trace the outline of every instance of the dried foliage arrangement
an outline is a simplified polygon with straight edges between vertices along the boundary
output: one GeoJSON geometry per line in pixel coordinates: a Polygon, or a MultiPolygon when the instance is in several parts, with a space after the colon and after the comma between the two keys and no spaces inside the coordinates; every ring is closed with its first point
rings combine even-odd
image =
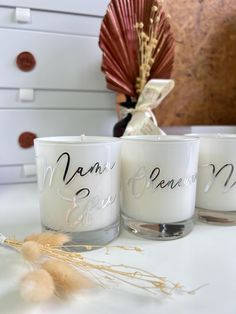
{"type": "Polygon", "coordinates": [[[156,78],[166,79],[170,78],[174,60],[174,39],[170,27],[168,17],[162,9],[162,2],[159,0],[111,0],[101,26],[99,41],[99,45],[103,53],[102,70],[105,74],[108,88],[119,93],[136,98],[140,95],[144,87],[148,80],[156,78]]]}
{"type": "MultiPolygon", "coordinates": [[[[24,241],[11,240],[0,234],[0,245],[4,247],[12,248],[21,253],[24,259],[32,265],[32,270],[25,275],[21,280],[20,285],[20,289],[22,297],[33,302],[39,302],[47,300],[55,295],[63,298],[68,296],[83,289],[87,289],[97,285],[104,287],[114,282],[118,283],[127,284],[155,295],[160,292],[169,295],[176,291],[180,291],[193,294],[196,290],[192,291],[185,291],[182,285],[178,283],[174,283],[164,278],[138,268],[121,264],[119,265],[114,265],[101,261],[93,260],[86,257],[84,253],[68,251],[68,249],[78,249],[78,245],[65,245],[70,240],[66,234],[44,232],[46,233],[37,234],[26,237],[24,241]]],[[[114,246],[110,247],[105,247],[107,253],[112,248],[135,251],[140,252],[141,250],[136,247],[114,246]]],[[[88,246],[82,246],[88,250],[94,247],[88,246]]]]}

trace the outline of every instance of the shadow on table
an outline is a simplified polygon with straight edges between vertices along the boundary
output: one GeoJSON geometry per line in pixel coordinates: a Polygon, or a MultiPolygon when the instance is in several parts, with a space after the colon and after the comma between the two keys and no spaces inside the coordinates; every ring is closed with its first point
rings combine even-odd
{"type": "Polygon", "coordinates": [[[14,288],[14,289],[0,296],[0,313],[5,314],[9,313],[16,314],[21,313],[25,313],[33,309],[34,305],[26,302],[22,298],[19,293],[18,289],[14,288]]]}

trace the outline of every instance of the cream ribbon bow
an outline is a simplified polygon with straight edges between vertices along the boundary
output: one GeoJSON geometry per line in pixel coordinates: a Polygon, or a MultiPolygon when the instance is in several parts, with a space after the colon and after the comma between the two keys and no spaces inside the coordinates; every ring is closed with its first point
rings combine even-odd
{"type": "Polygon", "coordinates": [[[155,116],[152,111],[155,108],[159,105],[170,92],[174,87],[175,84],[173,80],[161,80],[153,79],[148,82],[145,86],[138,100],[136,107],[130,109],[126,109],[126,114],[131,113],[132,117],[126,128],[124,136],[131,135],[154,134],[152,135],[159,134],[165,134],[159,127],[155,116]]]}

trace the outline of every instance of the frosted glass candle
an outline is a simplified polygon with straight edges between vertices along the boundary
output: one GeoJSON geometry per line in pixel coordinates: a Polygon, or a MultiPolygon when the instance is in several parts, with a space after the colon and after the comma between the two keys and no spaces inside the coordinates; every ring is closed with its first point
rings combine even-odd
{"type": "Polygon", "coordinates": [[[224,134],[199,134],[200,140],[199,169],[199,175],[197,187],[197,196],[196,203],[199,219],[205,222],[216,224],[223,224],[236,225],[236,135],[224,134]]]}
{"type": "Polygon", "coordinates": [[[38,178],[38,182],[40,193],[40,202],[41,220],[43,229],[69,233],[73,242],[82,244],[101,245],[108,243],[118,235],[119,231],[119,191],[120,169],[120,140],[107,137],[96,137],[82,136],[80,137],[58,137],[40,138],[35,140],[35,147],[38,178]]]}
{"type": "Polygon", "coordinates": [[[182,136],[131,136],[122,138],[121,164],[122,181],[121,206],[123,221],[126,229],[140,236],[152,239],[160,239],[165,240],[179,238],[189,233],[193,227],[193,219],[195,207],[195,200],[199,143],[199,139],[182,136]]]}

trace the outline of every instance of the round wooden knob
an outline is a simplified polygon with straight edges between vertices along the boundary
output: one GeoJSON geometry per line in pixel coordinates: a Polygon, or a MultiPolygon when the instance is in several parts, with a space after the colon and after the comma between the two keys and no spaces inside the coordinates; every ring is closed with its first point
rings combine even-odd
{"type": "Polygon", "coordinates": [[[24,132],[19,136],[18,141],[20,146],[25,149],[28,148],[32,147],[34,144],[34,139],[37,137],[36,134],[29,132],[24,132]]]}
{"type": "Polygon", "coordinates": [[[18,68],[23,71],[26,72],[33,70],[36,64],[36,62],[35,58],[32,53],[26,51],[21,53],[17,56],[16,61],[18,68]]]}

